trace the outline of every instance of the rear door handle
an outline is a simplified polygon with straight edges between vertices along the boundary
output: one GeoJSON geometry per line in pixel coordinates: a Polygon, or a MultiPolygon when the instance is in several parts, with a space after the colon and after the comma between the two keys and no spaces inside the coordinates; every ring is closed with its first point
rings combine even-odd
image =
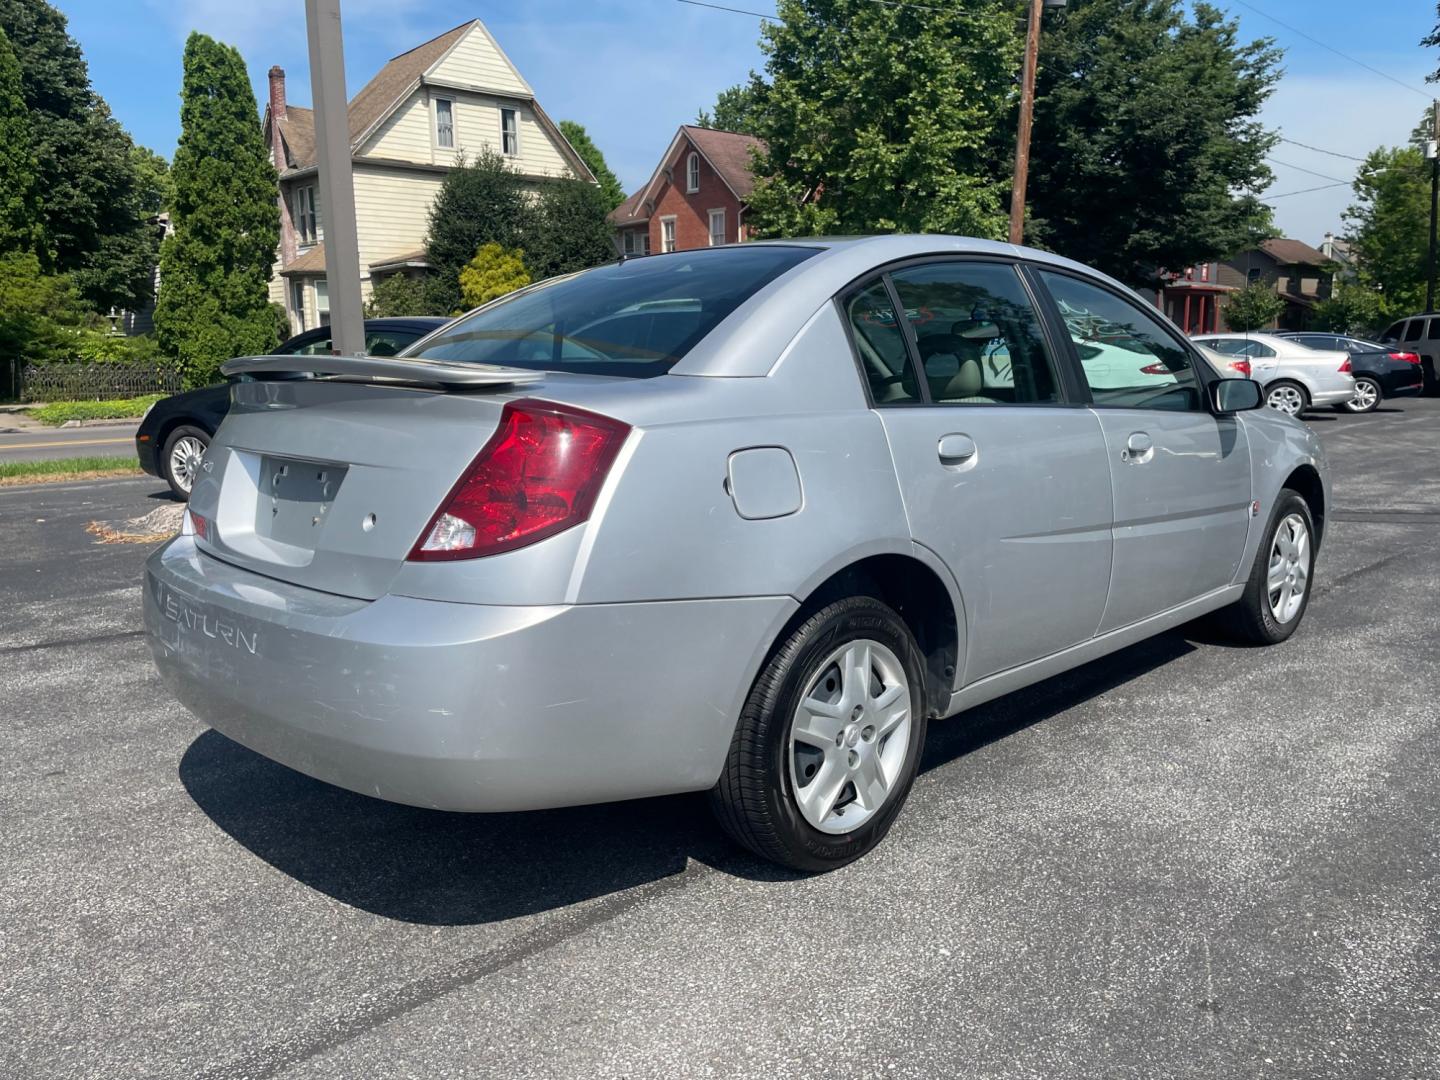
{"type": "Polygon", "coordinates": [[[958,465],[975,458],[979,448],[968,435],[953,433],[941,437],[938,442],[937,451],[941,463],[948,466],[958,465]]]}

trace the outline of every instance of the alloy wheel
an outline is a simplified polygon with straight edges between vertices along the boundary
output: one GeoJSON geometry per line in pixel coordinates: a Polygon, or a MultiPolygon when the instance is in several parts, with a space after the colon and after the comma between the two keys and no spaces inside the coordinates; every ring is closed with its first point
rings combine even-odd
{"type": "Polygon", "coordinates": [[[200,439],[192,436],[184,436],[176,441],[171,450],[169,462],[169,472],[178,487],[188,494],[193,488],[206,447],[200,439]]]}
{"type": "Polygon", "coordinates": [[[1310,569],[1310,539],[1308,525],[1299,513],[1291,513],[1280,522],[1273,539],[1267,573],[1267,596],[1272,615],[1281,625],[1294,619],[1304,601],[1310,569]]]}
{"type": "Polygon", "coordinates": [[[1380,396],[1379,389],[1376,384],[1367,379],[1356,380],[1353,398],[1345,403],[1346,410],[1356,413],[1372,411],[1379,404],[1380,396]]]}
{"type": "Polygon", "coordinates": [[[903,664],[892,650],[877,641],[858,638],[839,646],[815,669],[792,719],[786,750],[794,799],[805,820],[819,831],[831,834],[849,833],[865,823],[888,802],[902,777],[911,731],[911,691],[903,664]]]}
{"type": "Polygon", "coordinates": [[[1267,405],[1271,408],[1291,416],[1299,416],[1304,406],[1304,398],[1302,394],[1295,386],[1283,385],[1272,388],[1267,395],[1267,405]]]}

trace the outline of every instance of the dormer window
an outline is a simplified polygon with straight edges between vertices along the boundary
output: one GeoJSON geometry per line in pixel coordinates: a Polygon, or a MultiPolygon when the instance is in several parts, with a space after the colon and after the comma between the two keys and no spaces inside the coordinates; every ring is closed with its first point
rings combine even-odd
{"type": "Polygon", "coordinates": [[[436,126],[436,141],[439,148],[446,149],[453,149],[455,145],[454,112],[454,102],[446,98],[435,98],[436,126]]]}
{"type": "Polygon", "coordinates": [[[688,155],[686,175],[687,180],[686,185],[687,193],[698,193],[700,184],[700,169],[698,153],[693,152],[688,155]]]}

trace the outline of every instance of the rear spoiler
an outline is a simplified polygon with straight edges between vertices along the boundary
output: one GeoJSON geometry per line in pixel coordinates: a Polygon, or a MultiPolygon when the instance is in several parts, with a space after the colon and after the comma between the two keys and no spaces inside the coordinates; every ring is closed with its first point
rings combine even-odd
{"type": "Polygon", "coordinates": [[[472,389],[534,383],[544,378],[544,372],[479,363],[461,363],[421,358],[307,355],[271,356],[234,358],[222,364],[221,371],[225,376],[310,373],[408,385],[431,386],[449,389],[472,389]]]}

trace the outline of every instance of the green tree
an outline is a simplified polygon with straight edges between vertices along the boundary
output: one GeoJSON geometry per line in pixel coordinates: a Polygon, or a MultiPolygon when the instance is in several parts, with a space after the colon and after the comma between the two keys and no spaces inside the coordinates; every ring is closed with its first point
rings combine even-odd
{"type": "Polygon", "coordinates": [[[65,358],[75,330],[83,325],[84,315],[68,277],[45,274],[37,256],[31,252],[13,252],[0,256],[0,360],[16,359],[26,362],[65,358]]]}
{"type": "Polygon", "coordinates": [[[619,180],[607,164],[603,155],[582,125],[574,121],[562,120],[559,125],[561,132],[590,170],[598,182],[606,214],[624,201],[625,195],[619,180]]]}
{"type": "Polygon", "coordinates": [[[758,135],[769,86],[753,71],[749,81],[721,91],[712,110],[702,110],[697,117],[696,125],[700,127],[758,135]]]}
{"type": "Polygon", "coordinates": [[[370,318],[434,315],[448,315],[449,309],[441,310],[433,307],[425,279],[404,273],[394,273],[384,277],[373,285],[372,296],[366,307],[366,316],[370,318]]]}
{"type": "Polygon", "coordinates": [[[244,62],[236,50],[201,34],[192,32],[185,47],[180,138],[172,170],[174,234],[165,241],[161,256],[162,283],[155,317],[157,336],[166,353],[177,358],[188,385],[203,385],[216,379],[220,363],[235,356],[267,352],[277,343],[276,323],[270,308],[267,288],[279,232],[275,174],[262,134],[258,110],[244,62]]]}
{"type": "Polygon", "coordinates": [[[746,221],[767,236],[829,233],[945,231],[992,237],[1004,235],[1005,219],[993,145],[999,128],[1009,124],[1009,105],[1021,52],[1015,4],[1009,0],[933,0],[928,4],[881,4],[866,0],[778,0],[778,21],[764,24],[761,44],[768,83],[763,106],[745,122],[769,147],[756,161],[757,184],[746,221]]]}
{"type": "Polygon", "coordinates": [[[461,272],[459,278],[462,301],[467,308],[477,307],[530,284],[532,279],[524,264],[524,252],[519,249],[511,249],[494,242],[483,245],[461,272]]]}
{"type": "Polygon", "coordinates": [[[431,210],[426,252],[432,272],[427,284],[430,308],[444,312],[456,310],[461,304],[459,274],[484,244],[493,243],[509,248],[522,246],[536,211],[522,181],[500,154],[488,150],[447,173],[431,210]]]}
{"type": "Polygon", "coordinates": [[[1236,332],[1258,331],[1270,327],[1284,309],[1284,303],[1272,285],[1264,282],[1255,282],[1231,294],[1223,311],[1223,316],[1229,330],[1236,332]]]}
{"type": "Polygon", "coordinates": [[[8,36],[20,63],[22,92],[29,115],[31,144],[36,158],[39,187],[43,195],[45,246],[60,271],[70,274],[79,293],[95,310],[141,306],[148,298],[158,237],[142,212],[132,156],[133,143],[91,87],[88,70],[77,43],[68,35],[65,17],[46,0],[0,0],[0,27],[8,36]]]}
{"type": "Polygon", "coordinates": [[[1182,0],[1072,0],[1062,12],[1047,14],[1039,72],[1029,183],[1028,241],[1085,262],[1134,285],[1154,284],[1160,272],[1230,255],[1271,234],[1269,212],[1254,195],[1272,181],[1264,159],[1277,138],[1263,128],[1258,114],[1279,76],[1280,53],[1268,38],[1241,44],[1236,23],[1205,2],[1195,2],[1188,18],[1182,0]]]}
{"type": "Polygon", "coordinates": [[[137,197],[140,210],[148,219],[169,210],[172,206],[174,195],[169,163],[163,156],[141,146],[134,146],[131,156],[137,177],[137,197]]]}
{"type": "MultiPolygon", "coordinates": [[[[1431,33],[1421,40],[1421,46],[1440,48],[1440,2],[1437,2],[1436,24],[1431,33]]],[[[1427,81],[1432,82],[1440,81],[1440,67],[1436,71],[1427,76],[1427,81]]]]}
{"type": "Polygon", "coordinates": [[[1376,293],[1382,319],[1399,317],[1421,309],[1424,301],[1428,232],[1430,171],[1422,150],[1413,146],[1400,148],[1381,148],[1372,152],[1361,167],[1354,182],[1355,202],[1342,214],[1347,226],[1347,237],[1357,264],[1360,283],[1376,293]]]}
{"type": "Polygon", "coordinates": [[[7,35],[0,28],[0,252],[30,252],[39,257],[48,255],[44,239],[42,202],[36,174],[38,166],[31,147],[29,132],[30,119],[21,91],[19,65],[7,35]]]}
{"type": "Polygon", "coordinates": [[[617,256],[612,228],[606,220],[607,207],[602,192],[595,185],[575,180],[550,181],[543,187],[533,213],[528,220],[524,240],[526,263],[537,280],[581,270],[614,261],[617,256]]]}
{"type": "Polygon", "coordinates": [[[1349,335],[1366,335],[1380,330],[1383,319],[1379,292],[1358,282],[1343,281],[1336,284],[1330,297],[1317,303],[1314,309],[1314,329],[1349,335]]]}

